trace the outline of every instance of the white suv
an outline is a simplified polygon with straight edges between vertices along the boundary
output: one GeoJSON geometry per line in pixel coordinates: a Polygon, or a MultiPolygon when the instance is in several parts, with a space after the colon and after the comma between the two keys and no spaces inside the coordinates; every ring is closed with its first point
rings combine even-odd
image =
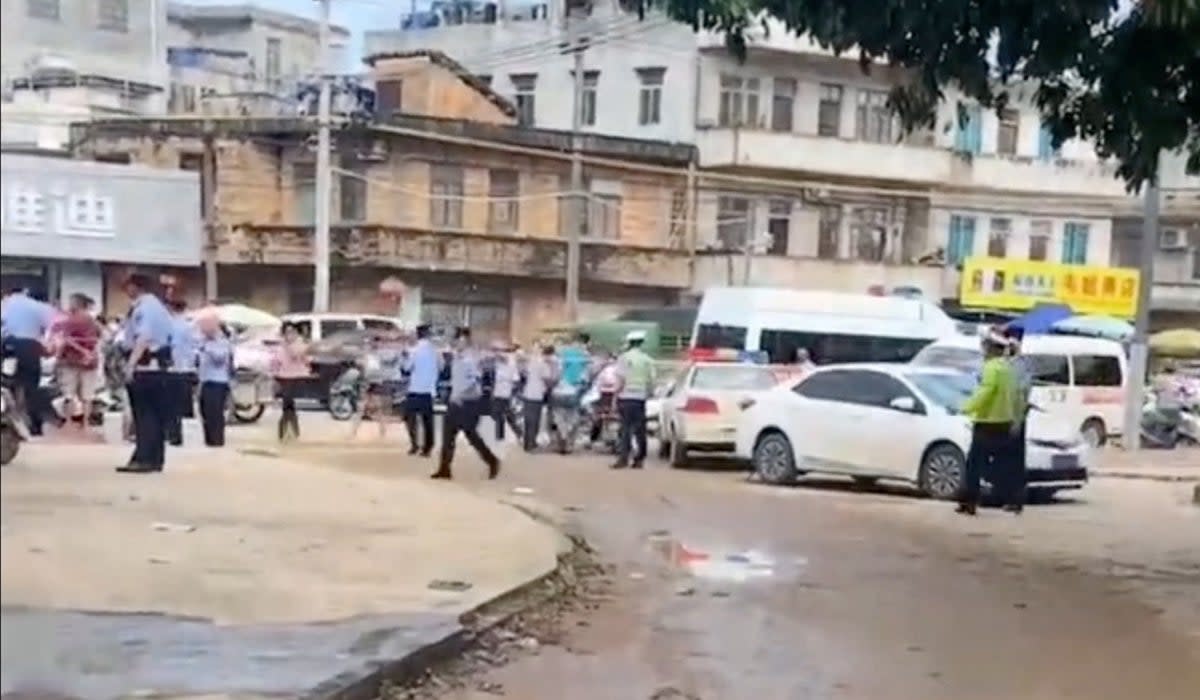
{"type": "Polygon", "coordinates": [[[405,329],[404,323],[399,319],[382,315],[349,313],[291,313],[281,317],[281,322],[294,324],[298,326],[302,336],[313,342],[319,341],[340,332],[362,330],[395,331],[405,329]]]}

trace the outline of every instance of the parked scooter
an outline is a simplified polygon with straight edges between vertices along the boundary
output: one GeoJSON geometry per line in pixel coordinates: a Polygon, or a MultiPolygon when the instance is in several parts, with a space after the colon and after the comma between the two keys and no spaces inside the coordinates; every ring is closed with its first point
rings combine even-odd
{"type": "Polygon", "coordinates": [[[31,437],[26,422],[24,409],[16,399],[13,377],[15,370],[15,359],[6,357],[3,361],[3,370],[0,374],[0,466],[9,464],[19,452],[20,444],[31,437]]]}
{"type": "Polygon", "coordinates": [[[584,423],[579,392],[576,387],[561,382],[550,391],[549,408],[549,435],[552,448],[560,454],[568,454],[574,451],[580,430],[584,423]]]}
{"type": "Polygon", "coordinates": [[[327,401],[329,413],[335,420],[344,421],[351,419],[357,412],[360,398],[362,394],[363,371],[356,364],[350,365],[331,383],[327,401]]]}
{"type": "Polygon", "coordinates": [[[1184,437],[1181,431],[1182,417],[1183,412],[1179,409],[1163,409],[1158,407],[1157,398],[1154,392],[1148,390],[1143,408],[1141,424],[1141,438],[1143,446],[1153,449],[1173,449],[1183,441],[1184,437]]]}

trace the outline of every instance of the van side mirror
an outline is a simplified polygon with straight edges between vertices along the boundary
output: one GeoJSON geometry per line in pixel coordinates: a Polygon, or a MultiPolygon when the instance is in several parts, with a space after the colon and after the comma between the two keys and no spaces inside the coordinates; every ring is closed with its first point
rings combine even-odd
{"type": "Polygon", "coordinates": [[[901,396],[892,399],[889,403],[889,407],[895,410],[912,413],[918,412],[918,406],[916,400],[910,396],[901,396]]]}

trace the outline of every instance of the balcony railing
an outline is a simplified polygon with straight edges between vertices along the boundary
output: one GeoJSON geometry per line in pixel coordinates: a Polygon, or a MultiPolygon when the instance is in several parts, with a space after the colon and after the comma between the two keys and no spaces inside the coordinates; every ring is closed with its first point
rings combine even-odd
{"type": "MultiPolygon", "coordinates": [[[[331,230],[331,264],[335,266],[377,266],[429,271],[561,279],[566,276],[566,242],[558,239],[527,238],[499,235],[452,233],[385,226],[339,226],[331,230]]],[[[686,289],[690,280],[690,265],[685,251],[590,241],[584,241],[581,258],[581,278],[586,281],[664,288],[686,289]]],[[[235,227],[219,246],[219,261],[229,264],[307,265],[313,262],[313,228],[308,226],[246,225],[235,227]]]]}

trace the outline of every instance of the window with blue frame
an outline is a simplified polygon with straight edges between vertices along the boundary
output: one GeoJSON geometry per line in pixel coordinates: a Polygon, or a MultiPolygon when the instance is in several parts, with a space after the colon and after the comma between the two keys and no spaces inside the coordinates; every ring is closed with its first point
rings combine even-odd
{"type": "Polygon", "coordinates": [[[951,215],[950,222],[946,255],[948,263],[952,265],[960,265],[967,258],[974,254],[974,246],[976,221],[974,217],[955,215],[951,215]]]}
{"type": "Polygon", "coordinates": [[[1052,135],[1047,125],[1042,123],[1039,131],[1038,146],[1038,158],[1042,160],[1051,160],[1056,159],[1059,155],[1059,150],[1054,148],[1052,135]]]}
{"type": "Polygon", "coordinates": [[[1065,222],[1062,252],[1062,262],[1066,264],[1087,264],[1089,229],[1087,224],[1076,222],[1065,222]]]}
{"type": "Polygon", "coordinates": [[[955,138],[955,150],[966,153],[977,154],[981,153],[982,137],[982,116],[980,107],[976,105],[967,107],[965,111],[966,121],[958,123],[955,138]]]}

